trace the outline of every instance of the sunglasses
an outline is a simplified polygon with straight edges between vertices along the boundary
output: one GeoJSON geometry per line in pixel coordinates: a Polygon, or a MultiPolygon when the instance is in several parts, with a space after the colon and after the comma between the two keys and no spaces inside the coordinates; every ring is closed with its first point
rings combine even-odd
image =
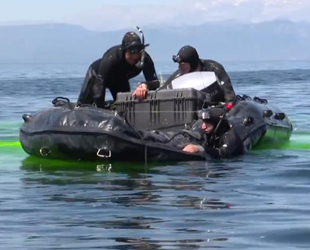
{"type": "Polygon", "coordinates": [[[172,58],[173,62],[177,63],[181,63],[182,61],[180,56],[178,55],[173,55],[172,58]]]}
{"type": "Polygon", "coordinates": [[[134,49],[130,49],[127,51],[131,54],[141,54],[144,50],[145,49],[140,49],[136,48],[138,49],[135,48],[134,49]]]}

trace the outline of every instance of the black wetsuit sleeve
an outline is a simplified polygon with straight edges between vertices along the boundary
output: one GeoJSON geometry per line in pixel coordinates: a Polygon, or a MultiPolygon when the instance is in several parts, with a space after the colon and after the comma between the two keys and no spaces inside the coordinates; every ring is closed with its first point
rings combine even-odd
{"type": "Polygon", "coordinates": [[[154,63],[152,59],[149,54],[145,52],[144,64],[143,68],[143,72],[146,82],[147,86],[149,90],[156,90],[159,86],[160,85],[158,79],[155,68],[154,63]]]}
{"type": "Polygon", "coordinates": [[[219,143],[219,147],[215,148],[211,147],[205,147],[205,149],[206,153],[215,158],[230,158],[238,155],[242,153],[243,151],[243,145],[242,141],[238,135],[236,134],[234,130],[230,130],[221,136],[219,143]]]}
{"type": "Polygon", "coordinates": [[[209,60],[204,60],[204,63],[207,67],[208,68],[214,72],[217,77],[219,81],[220,86],[222,89],[224,93],[225,102],[228,103],[230,102],[234,102],[236,97],[235,92],[232,86],[232,84],[230,78],[224,68],[221,64],[215,61],[209,60]]]}
{"type": "Polygon", "coordinates": [[[150,81],[146,82],[147,88],[149,90],[156,90],[160,85],[159,81],[157,80],[153,81],[150,81]]]}

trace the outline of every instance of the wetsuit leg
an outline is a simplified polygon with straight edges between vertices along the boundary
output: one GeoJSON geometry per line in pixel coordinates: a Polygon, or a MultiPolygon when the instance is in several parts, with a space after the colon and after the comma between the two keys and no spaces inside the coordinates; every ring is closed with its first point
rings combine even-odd
{"type": "Polygon", "coordinates": [[[91,104],[94,102],[93,93],[93,87],[95,83],[96,79],[96,77],[92,68],[93,67],[89,67],[89,68],[84,79],[84,81],[78,98],[77,105],[86,104],[91,104]]]}

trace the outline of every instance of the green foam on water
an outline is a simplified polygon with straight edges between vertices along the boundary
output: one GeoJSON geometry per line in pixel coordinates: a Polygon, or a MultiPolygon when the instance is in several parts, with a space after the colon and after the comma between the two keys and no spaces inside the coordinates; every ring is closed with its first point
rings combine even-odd
{"type": "MultiPolygon", "coordinates": [[[[272,142],[258,145],[253,148],[253,150],[266,150],[270,149],[293,150],[310,150],[310,132],[306,131],[294,131],[291,137],[290,141],[283,142],[285,141],[272,142]]],[[[16,137],[12,140],[0,140],[0,156],[14,155],[19,156],[23,155],[27,155],[22,148],[20,142],[16,137]]],[[[93,165],[94,166],[100,165],[100,163],[88,162],[77,163],[76,161],[71,162],[65,161],[56,161],[54,160],[50,162],[46,159],[47,160],[43,160],[43,163],[47,165],[53,165],[53,167],[62,166],[60,167],[66,166],[73,169],[77,167],[84,169],[89,167],[89,168],[93,169],[93,165]]],[[[42,163],[42,159],[38,160],[33,160],[32,162],[43,164],[42,163]]],[[[118,164],[114,164],[114,169],[118,166],[118,164]]],[[[127,166],[126,168],[132,169],[132,166],[127,166]]],[[[123,169],[125,164],[121,164],[123,169]]],[[[128,165],[136,165],[132,163],[128,165]]]]}
{"type": "Polygon", "coordinates": [[[300,135],[302,134],[295,136],[294,135],[291,139],[291,140],[284,145],[283,146],[284,149],[297,150],[310,150],[310,135],[308,134],[300,135]]]}
{"type": "Polygon", "coordinates": [[[15,155],[26,154],[22,148],[20,142],[18,141],[0,141],[0,155],[15,155]]]}
{"type": "Polygon", "coordinates": [[[310,150],[310,142],[308,143],[304,142],[306,143],[297,142],[291,141],[293,142],[288,143],[288,145],[284,147],[284,149],[299,150],[310,150]]]}
{"type": "Polygon", "coordinates": [[[291,150],[310,150],[310,141],[308,142],[293,141],[289,141],[281,144],[277,144],[269,145],[271,144],[265,145],[260,145],[254,148],[255,150],[268,149],[274,149],[291,150]]]}
{"type": "Polygon", "coordinates": [[[19,141],[9,142],[11,141],[0,141],[0,147],[21,147],[21,145],[19,141]]]}
{"type": "Polygon", "coordinates": [[[273,149],[292,150],[310,150],[310,132],[306,131],[294,131],[289,141],[280,141],[282,140],[276,141],[272,141],[255,146],[255,149],[273,149]]]}

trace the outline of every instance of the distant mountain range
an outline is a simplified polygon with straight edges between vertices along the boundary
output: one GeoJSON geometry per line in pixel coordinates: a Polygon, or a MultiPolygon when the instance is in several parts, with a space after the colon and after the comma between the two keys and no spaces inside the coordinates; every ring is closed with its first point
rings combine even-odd
{"type": "MultiPolygon", "coordinates": [[[[171,27],[144,28],[146,42],[150,44],[148,51],[156,61],[170,61],[172,56],[184,45],[189,44],[196,47],[201,57],[217,60],[231,60],[235,61],[248,60],[310,60],[310,24],[306,22],[295,23],[287,20],[277,20],[260,23],[242,23],[233,21],[228,22],[206,23],[199,26],[171,27]]],[[[110,47],[120,43],[124,34],[127,30],[122,30],[110,32],[103,32],[91,31],[79,26],[64,24],[39,24],[33,25],[0,26],[0,63],[89,63],[98,58],[110,47]]]]}

